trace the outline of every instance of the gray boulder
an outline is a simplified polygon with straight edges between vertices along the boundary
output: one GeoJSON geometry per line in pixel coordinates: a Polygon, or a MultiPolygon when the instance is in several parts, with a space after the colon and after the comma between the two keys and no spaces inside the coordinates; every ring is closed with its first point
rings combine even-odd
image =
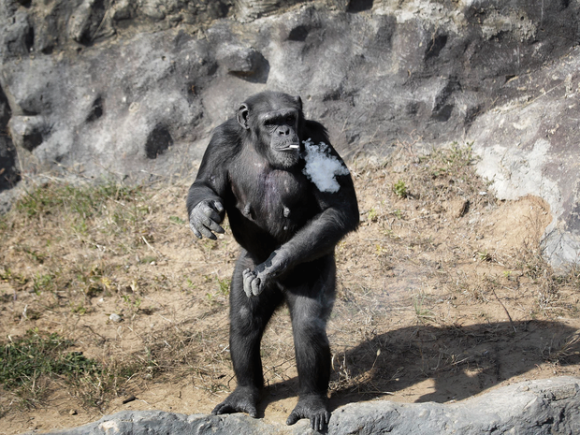
{"type": "MultiPolygon", "coordinates": [[[[333,411],[327,433],[335,435],[359,434],[428,435],[459,434],[463,435],[504,434],[532,435],[551,434],[580,434],[580,379],[567,377],[536,381],[529,381],[497,389],[486,394],[453,404],[424,403],[420,404],[404,404],[382,401],[346,405],[333,411]]],[[[294,426],[271,424],[240,414],[217,416],[175,414],[158,411],[123,411],[78,428],[51,433],[62,435],[151,435],[170,434],[174,435],[205,434],[302,434],[313,433],[307,420],[302,420],[294,426]]]]}
{"type": "Polygon", "coordinates": [[[549,204],[553,220],[545,231],[542,243],[543,253],[556,269],[564,269],[580,260],[580,179],[578,169],[578,157],[580,153],[580,136],[578,112],[580,108],[580,50],[576,47],[566,56],[536,70],[513,77],[504,86],[507,92],[518,93],[518,98],[505,101],[477,118],[468,132],[475,145],[475,149],[482,158],[478,166],[479,173],[493,182],[497,196],[501,199],[513,200],[528,195],[540,196],[549,204]]]}

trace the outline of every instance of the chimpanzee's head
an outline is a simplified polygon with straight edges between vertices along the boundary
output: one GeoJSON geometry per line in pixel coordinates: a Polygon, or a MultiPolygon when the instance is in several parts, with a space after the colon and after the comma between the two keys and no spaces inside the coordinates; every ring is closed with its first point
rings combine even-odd
{"type": "Polygon", "coordinates": [[[301,97],[293,97],[284,93],[272,92],[264,92],[251,97],[240,106],[237,113],[237,119],[240,125],[246,130],[251,141],[259,153],[263,155],[273,167],[289,168],[297,164],[300,159],[300,153],[303,147],[302,142],[303,117],[301,97]]]}

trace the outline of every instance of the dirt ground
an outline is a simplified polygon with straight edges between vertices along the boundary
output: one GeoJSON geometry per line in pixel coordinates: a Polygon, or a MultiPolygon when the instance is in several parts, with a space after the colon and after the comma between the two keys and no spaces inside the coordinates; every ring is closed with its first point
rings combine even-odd
{"type": "MultiPolygon", "coordinates": [[[[528,197],[512,202],[497,201],[487,183],[473,175],[473,157],[466,148],[424,154],[401,146],[390,159],[356,159],[349,165],[356,185],[362,222],[360,228],[337,246],[338,281],[337,296],[328,331],[334,357],[329,401],[332,409],[345,404],[373,400],[450,403],[516,382],[565,375],[580,376],[579,274],[555,275],[539,254],[539,240],[550,220],[550,208],[540,198],[528,197]]],[[[0,434],[17,434],[32,430],[40,432],[79,426],[122,410],[161,410],[186,414],[209,413],[235,386],[228,350],[228,286],[238,248],[229,231],[216,242],[195,239],[185,223],[184,200],[190,180],[181,180],[171,184],[146,186],[133,201],[115,199],[103,204],[99,214],[85,219],[82,229],[75,214],[52,212],[33,217],[10,213],[1,236],[0,270],[5,278],[0,283],[0,343],[23,335],[29,330],[55,332],[74,341],[74,350],[109,367],[132,367],[131,373],[121,371],[101,385],[70,386],[57,379],[41,379],[28,395],[4,389],[0,399],[0,434]],[[119,224],[121,211],[128,210],[127,224],[119,224]],[[111,319],[111,313],[121,317],[120,323],[111,319]]],[[[263,338],[262,352],[267,389],[260,411],[265,421],[283,423],[297,402],[297,382],[288,309],[277,312],[263,338]]]]}

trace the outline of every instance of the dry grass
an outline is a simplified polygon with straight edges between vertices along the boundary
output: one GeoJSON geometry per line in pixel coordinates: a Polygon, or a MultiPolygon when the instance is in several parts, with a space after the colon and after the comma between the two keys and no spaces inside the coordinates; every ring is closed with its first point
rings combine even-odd
{"type": "MultiPolygon", "coordinates": [[[[448,149],[423,152],[400,145],[388,159],[367,157],[350,163],[361,207],[362,227],[339,244],[337,252],[339,286],[335,307],[328,330],[333,352],[332,401],[334,405],[385,395],[399,401],[457,400],[514,379],[577,373],[580,366],[578,341],[580,276],[576,271],[557,277],[539,254],[539,240],[550,218],[548,207],[539,198],[526,198],[513,203],[497,201],[487,183],[474,174],[475,159],[468,146],[451,145],[448,149]]],[[[37,186],[0,220],[0,276],[1,344],[25,335],[27,330],[56,334],[74,344],[61,352],[80,352],[103,369],[81,385],[47,373],[38,378],[44,388],[4,386],[0,411],[10,420],[53,404],[56,391],[66,388],[66,397],[59,396],[62,410],[81,407],[91,416],[91,408],[110,413],[117,397],[151,394],[163,387],[195,392],[210,409],[220,400],[215,395],[235,387],[228,350],[228,286],[238,248],[229,231],[217,241],[196,241],[187,228],[184,203],[188,180],[174,184],[131,187],[108,181],[96,186],[52,184],[37,186]],[[112,313],[122,321],[111,320],[112,313]]],[[[281,309],[270,324],[263,341],[264,370],[271,403],[294,396],[297,384],[290,323],[286,309],[281,309]]]]}

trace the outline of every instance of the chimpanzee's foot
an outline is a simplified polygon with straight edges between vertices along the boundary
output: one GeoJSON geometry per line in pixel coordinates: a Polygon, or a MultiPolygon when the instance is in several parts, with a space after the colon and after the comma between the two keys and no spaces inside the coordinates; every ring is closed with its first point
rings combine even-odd
{"type": "Polygon", "coordinates": [[[252,418],[257,418],[257,402],[258,404],[260,394],[258,389],[250,387],[237,387],[224,401],[216,406],[212,412],[215,415],[243,412],[248,413],[252,418]]]}
{"type": "Polygon", "coordinates": [[[300,398],[298,404],[287,419],[287,425],[292,425],[302,418],[308,418],[311,422],[312,429],[319,431],[322,431],[328,424],[331,415],[326,406],[327,399],[318,395],[309,395],[300,398]]]}

